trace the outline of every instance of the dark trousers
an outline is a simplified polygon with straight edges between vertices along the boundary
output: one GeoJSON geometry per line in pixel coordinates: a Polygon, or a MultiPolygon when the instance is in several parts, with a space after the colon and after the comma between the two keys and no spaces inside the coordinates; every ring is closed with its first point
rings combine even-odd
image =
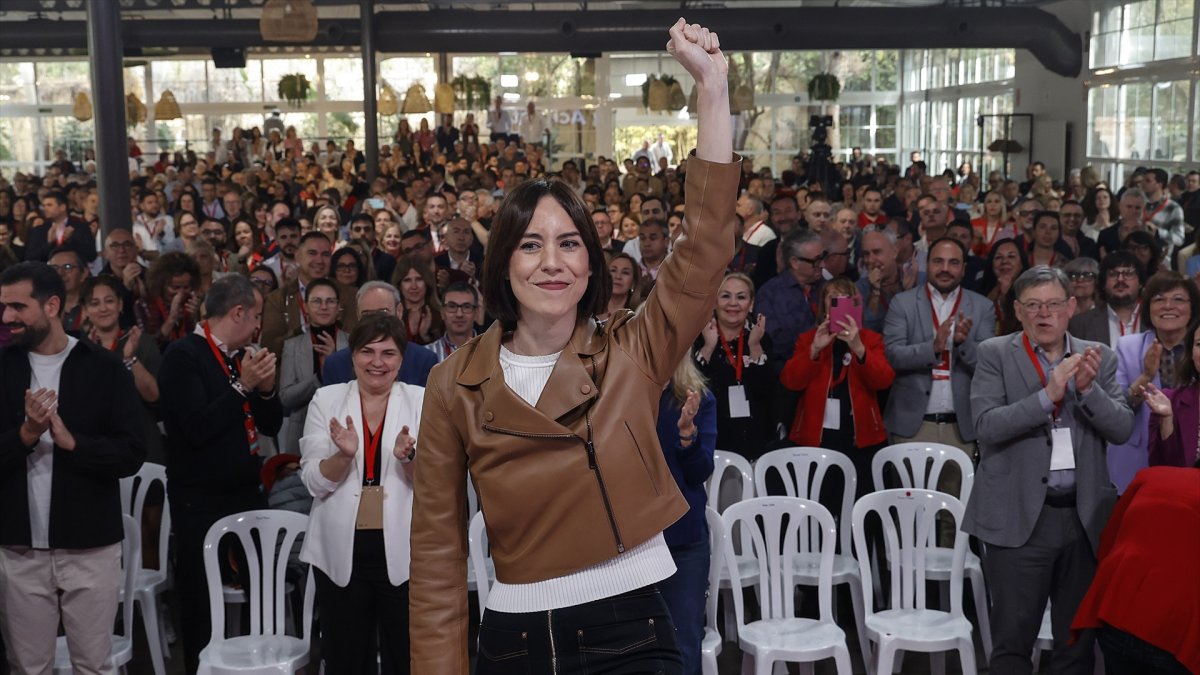
{"type": "Polygon", "coordinates": [[[521,613],[505,613],[486,610],[480,626],[476,675],[507,675],[554,672],[560,675],[640,675],[650,673],[666,675],[682,675],[682,665],[670,616],[661,596],[653,585],[622,594],[572,607],[539,612],[521,613]]]}
{"type": "Polygon", "coordinates": [[[1047,601],[1051,602],[1051,619],[1054,641],[1050,673],[1091,675],[1094,663],[1092,631],[1083,631],[1074,645],[1067,646],[1070,624],[1094,576],[1097,563],[1075,507],[1057,507],[1043,506],[1032,535],[1023,546],[1011,548],[989,545],[983,561],[992,600],[990,617],[994,644],[989,671],[995,675],[1026,675],[1032,672],[1031,656],[1047,601]]]}
{"type": "Polygon", "coordinates": [[[676,573],[658,584],[658,588],[669,611],[676,630],[677,642],[682,659],[684,675],[697,675],[701,674],[700,651],[704,633],[705,611],[711,550],[709,539],[705,538],[695,543],[669,547],[677,569],[676,573]]]}
{"type": "Polygon", "coordinates": [[[1104,656],[1106,675],[1188,675],[1189,670],[1178,661],[1174,655],[1145,641],[1130,633],[1105,625],[1096,630],[1096,639],[1104,656]]]}
{"type": "Polygon", "coordinates": [[[409,584],[392,585],[388,578],[382,531],[359,530],[355,535],[352,575],[347,587],[338,586],[321,570],[314,568],[316,598],[321,612],[321,646],[326,672],[350,675],[373,675],[379,671],[385,675],[406,674],[410,672],[409,628],[409,584]]]}
{"type": "MultiPolygon", "coordinates": [[[[187,673],[195,673],[198,669],[200,653],[212,638],[211,613],[203,556],[203,543],[209,529],[218,520],[228,515],[266,507],[265,500],[259,493],[229,494],[202,499],[172,492],[170,505],[176,549],[176,588],[180,605],[180,636],[183,642],[184,664],[187,673]]],[[[246,563],[240,546],[234,546],[232,538],[227,537],[218,553],[218,563],[221,567],[221,579],[230,582],[235,576],[229,562],[231,546],[243,570],[246,563]]]]}

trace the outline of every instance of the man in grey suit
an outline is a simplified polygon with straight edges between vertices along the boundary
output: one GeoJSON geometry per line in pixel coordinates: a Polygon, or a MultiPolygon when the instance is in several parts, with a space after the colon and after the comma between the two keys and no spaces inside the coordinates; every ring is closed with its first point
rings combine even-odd
{"type": "Polygon", "coordinates": [[[1136,257],[1128,251],[1118,251],[1108,255],[1101,261],[1097,286],[1100,290],[1100,301],[1092,309],[1072,317],[1069,324],[1069,332],[1074,336],[1084,340],[1105,343],[1115,350],[1119,338],[1125,335],[1142,332],[1145,328],[1139,322],[1139,300],[1142,286],[1146,283],[1145,273],[1136,257]]]}
{"type": "MultiPolygon", "coordinates": [[[[962,287],[967,250],[960,241],[946,237],[933,242],[928,254],[928,281],[919,287],[899,293],[892,300],[883,325],[886,355],[896,374],[883,417],[893,443],[919,441],[943,443],[960,448],[970,457],[975,458],[975,431],[971,420],[970,383],[975,370],[978,344],[995,335],[995,314],[991,300],[962,287]]],[[[960,494],[961,477],[956,469],[942,472],[937,488],[951,494],[960,494]]]]}
{"type": "Polygon", "coordinates": [[[1115,379],[1116,357],[1107,344],[1084,341],[1067,334],[1067,324],[1075,306],[1066,274],[1055,268],[1035,265],[1014,282],[1015,310],[1024,331],[989,340],[980,345],[970,401],[982,456],[962,528],[987,544],[984,567],[992,597],[991,622],[994,643],[989,670],[997,674],[1032,673],[1031,655],[1046,604],[1050,600],[1054,643],[1053,672],[1091,674],[1093,667],[1093,638],[1087,631],[1068,648],[1068,632],[1073,617],[1094,576],[1100,533],[1117,498],[1108,476],[1105,449],[1109,443],[1123,443],[1131,434],[1135,417],[1115,379]]]}

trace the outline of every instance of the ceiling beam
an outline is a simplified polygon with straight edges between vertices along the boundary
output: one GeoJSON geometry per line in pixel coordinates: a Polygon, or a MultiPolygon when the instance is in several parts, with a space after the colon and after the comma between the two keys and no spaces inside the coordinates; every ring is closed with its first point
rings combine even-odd
{"type": "MultiPolygon", "coordinates": [[[[688,20],[717,28],[725,51],[772,50],[968,48],[1020,48],[1029,50],[1048,70],[1067,77],[1077,77],[1083,67],[1082,38],[1050,13],[1031,7],[982,8],[941,6],[909,8],[808,7],[791,9],[688,9],[688,20]]],[[[656,10],[616,12],[480,11],[451,10],[428,12],[383,11],[375,16],[381,52],[494,52],[505,51],[591,53],[631,51],[662,51],[666,42],[666,29],[678,16],[678,11],[656,10]]],[[[141,20],[122,23],[125,47],[259,47],[276,45],[262,40],[256,20],[188,21],[184,30],[173,20],[141,20]]],[[[84,48],[87,42],[85,22],[33,20],[24,22],[20,31],[7,31],[3,49],[84,48]]],[[[359,21],[351,19],[323,19],[313,46],[360,45],[359,21]]]]}

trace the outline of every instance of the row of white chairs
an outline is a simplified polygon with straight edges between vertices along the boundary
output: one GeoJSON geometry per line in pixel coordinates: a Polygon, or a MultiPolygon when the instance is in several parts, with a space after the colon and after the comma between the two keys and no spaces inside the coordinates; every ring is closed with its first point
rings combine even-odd
{"type": "MultiPolygon", "coordinates": [[[[740,455],[722,451],[716,452],[716,468],[709,485],[709,504],[719,509],[723,508],[721,486],[728,473],[740,483],[740,502],[756,496],[767,497],[768,476],[774,474],[780,477],[787,496],[817,500],[832,468],[842,473],[844,487],[840,502],[838,537],[841,553],[834,555],[833,582],[835,586],[846,584],[850,592],[863,662],[870,662],[866,640],[861,638],[867,628],[864,598],[861,593],[860,563],[867,560],[862,547],[851,548],[852,528],[845,525],[851,522],[858,477],[853,462],[844,454],[828,449],[812,447],[788,447],[768,452],[752,464],[740,455]],[[861,554],[857,560],[853,553],[856,549],[861,554]]],[[[872,478],[875,491],[885,490],[885,469],[890,466],[898,477],[902,488],[935,490],[946,465],[957,465],[961,478],[960,495],[950,495],[965,503],[969,498],[974,478],[973,463],[963,450],[944,444],[912,442],[891,445],[878,451],[872,459],[872,478]]],[[[968,550],[964,562],[966,576],[971,584],[985,656],[990,656],[992,642],[988,614],[987,593],[980,558],[968,550]]],[[[940,582],[944,607],[950,603],[953,591],[950,587],[952,549],[936,545],[936,540],[928,544],[928,566],[931,579],[940,582]]],[[[738,569],[741,587],[758,587],[753,561],[736,545],[734,562],[727,570],[738,569]]],[[[732,589],[740,586],[733,584],[731,572],[725,571],[719,585],[726,600],[725,626],[727,636],[733,633],[732,589]]],[[[797,558],[798,571],[809,585],[816,585],[817,573],[814,557],[797,558]]],[[[880,592],[882,584],[874,583],[876,605],[883,602],[880,592]]],[[[878,575],[881,571],[864,564],[861,568],[878,575]]]]}

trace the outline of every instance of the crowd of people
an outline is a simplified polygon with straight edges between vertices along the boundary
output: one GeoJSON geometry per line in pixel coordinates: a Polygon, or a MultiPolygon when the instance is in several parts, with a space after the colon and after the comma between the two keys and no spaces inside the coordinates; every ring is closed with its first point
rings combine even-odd
{"type": "MultiPolygon", "coordinates": [[[[657,632],[659,648],[621,657],[670,662],[676,641],[687,675],[697,671],[708,554],[703,491],[717,448],[754,460],[779,446],[819,446],[850,456],[864,496],[874,453],[890,443],[929,440],[962,448],[979,466],[963,529],[986,545],[996,672],[1026,672],[1042,611],[1051,600],[1056,668],[1090,673],[1091,642],[1069,639],[1071,623],[1096,571],[1101,531],[1118,496],[1147,465],[1195,467],[1200,359],[1200,173],[1139,169],[1116,186],[1088,167],[1056,177],[1035,161],[1022,181],[969,166],[932,173],[916,153],[904,168],[855,152],[835,166],[836,189],[807,178],[804,155],[779,175],[735,154],[719,114],[728,97],[716,34],[681,24],[672,28],[672,52],[700,83],[700,140],[695,154],[678,158],[647,146],[629,159],[547,165],[541,135],[524,139],[502,115],[484,138],[473,119],[400,131],[382,150],[377,179],[365,181],[365,155],[350,141],[306,148],[292,128],[236,129],[205,152],[165,154],[134,177],[126,222],[100,224],[95,183],[63,156],[43,174],[0,178],[0,335],[4,417],[0,578],[5,600],[59,549],[113,549],[116,480],[146,461],[166,464],[186,668],[193,673],[211,632],[201,548],[209,527],[223,516],[273,503],[272,492],[295,488],[312,520],[301,559],[314,566],[328,672],[367,672],[379,650],[385,672],[422,672],[466,672],[465,558],[467,472],[483,506],[497,575],[480,633],[479,672],[503,672],[516,636],[551,633],[561,620],[583,638],[615,602],[643,620],[669,610],[679,633],[657,632]]],[[[1094,600],[1102,647],[1156,649],[1196,670],[1196,636],[1147,632],[1094,600]]],[[[16,626],[7,603],[4,638],[17,673],[40,661],[50,620],[16,626]]],[[[68,635],[116,602],[84,596],[67,624],[68,635]]],[[[94,663],[102,649],[72,645],[72,658],[94,663]]],[[[948,471],[938,488],[958,495],[963,477],[948,471]]],[[[239,560],[222,558],[232,579],[239,560]]]]}

